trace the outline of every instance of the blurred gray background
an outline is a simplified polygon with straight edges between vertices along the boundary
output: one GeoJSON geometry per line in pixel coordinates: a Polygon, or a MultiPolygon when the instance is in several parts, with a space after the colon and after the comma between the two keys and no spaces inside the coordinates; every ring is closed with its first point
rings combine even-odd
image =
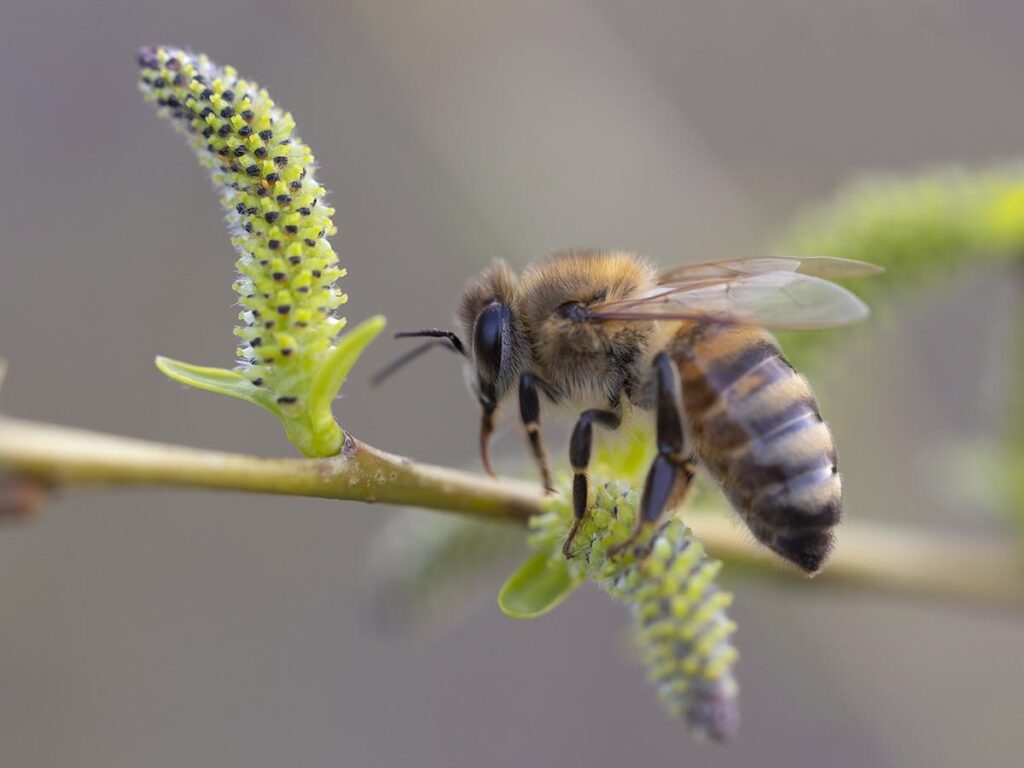
{"type": "MultiPolygon", "coordinates": [[[[0,351],[12,365],[2,404],[11,414],[192,445],[273,454],[292,453],[275,421],[247,405],[177,387],[154,370],[154,354],[225,366],[233,360],[232,254],[215,196],[187,147],[135,92],[134,50],[142,43],[166,42],[200,49],[261,83],[295,116],[332,192],[351,320],[386,312],[394,328],[446,323],[463,279],[498,254],[517,264],[557,247],[631,247],[666,263],[762,251],[795,211],[865,169],[904,170],[951,162],[984,163],[1019,156],[1024,146],[1024,7],[1020,3],[917,0],[722,2],[288,2],[4,0],[0,5],[0,228],[0,351]]],[[[67,495],[31,525],[0,530],[0,768],[217,766],[946,766],[1016,765],[1024,748],[1024,627],[1018,617],[750,576],[735,581],[744,722],[738,740],[724,749],[696,745],[662,713],[639,668],[622,653],[627,611],[589,589],[543,620],[521,623],[501,616],[492,598],[503,574],[484,581],[480,610],[449,630],[384,636],[369,619],[363,600],[365,555],[389,508],[174,490],[67,495]]],[[[1009,300],[996,278],[980,276],[947,296],[910,306],[842,343],[834,370],[815,381],[843,452],[850,513],[972,530],[995,526],[990,509],[958,499],[956,479],[923,452],[928,445],[989,435],[999,423],[1001,344],[992,319],[1009,300]]],[[[385,340],[368,352],[337,406],[342,424],[370,443],[437,462],[475,467],[475,413],[450,355],[427,359],[380,391],[368,390],[366,377],[399,348],[385,340]]],[[[501,442],[506,470],[522,455],[517,431],[501,442]]]]}

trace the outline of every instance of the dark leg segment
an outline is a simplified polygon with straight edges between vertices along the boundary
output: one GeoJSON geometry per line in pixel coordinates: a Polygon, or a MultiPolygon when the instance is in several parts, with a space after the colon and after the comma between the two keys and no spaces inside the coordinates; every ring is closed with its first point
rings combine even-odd
{"type": "Polygon", "coordinates": [[[680,470],[679,464],[664,455],[659,454],[653,461],[646,478],[637,519],[638,524],[647,523],[656,523],[667,504],[677,481],[680,470]]]}
{"type": "Polygon", "coordinates": [[[608,556],[614,556],[628,548],[638,537],[644,525],[654,525],[659,521],[665,509],[684,495],[693,476],[689,457],[685,454],[684,433],[681,409],[681,400],[674,363],[666,353],[662,352],[655,357],[657,446],[659,451],[647,475],[634,530],[629,538],[608,550],[608,556]]]}
{"type": "Polygon", "coordinates": [[[536,378],[532,373],[525,373],[520,377],[519,386],[519,402],[521,419],[527,433],[532,452],[540,471],[544,490],[549,493],[553,492],[549,467],[543,446],[540,430],[540,404],[536,378]]]}
{"type": "Polygon", "coordinates": [[[616,412],[597,409],[592,409],[582,412],[574,428],[570,443],[570,462],[574,472],[573,491],[573,499],[574,519],[573,524],[563,545],[563,553],[567,558],[571,556],[571,545],[587,511],[588,487],[586,471],[590,461],[592,450],[594,422],[613,430],[619,427],[622,417],[616,412]]]}
{"type": "Polygon", "coordinates": [[[496,477],[495,473],[491,464],[489,456],[489,441],[494,429],[494,407],[492,403],[491,405],[484,405],[482,411],[479,444],[481,459],[486,472],[492,477],[496,477]]]}

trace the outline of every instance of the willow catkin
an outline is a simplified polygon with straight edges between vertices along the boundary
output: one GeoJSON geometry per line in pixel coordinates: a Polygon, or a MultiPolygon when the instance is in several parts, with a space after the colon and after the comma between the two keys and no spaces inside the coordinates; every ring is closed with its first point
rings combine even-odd
{"type": "MultiPolygon", "coordinates": [[[[637,493],[628,483],[614,481],[598,486],[588,518],[577,534],[569,566],[577,576],[588,578],[630,607],[634,624],[634,635],[650,680],[655,684],[662,703],[671,715],[681,718],[693,735],[721,742],[731,736],[738,726],[738,687],[732,670],[739,655],[730,641],[736,627],[725,613],[733,598],[715,583],[721,562],[707,558],[702,545],[679,520],[672,519],[637,542],[637,547],[612,559],[607,556],[608,549],[629,536],[636,515],[637,493]]],[[[550,501],[546,513],[532,520],[531,544],[538,549],[550,551],[553,558],[562,558],[561,545],[573,518],[568,495],[550,501]]]]}
{"type": "Polygon", "coordinates": [[[242,310],[236,335],[241,338],[238,367],[255,386],[270,388],[281,406],[293,405],[307,388],[317,369],[316,362],[326,354],[344,323],[334,312],[348,299],[334,283],[345,274],[327,238],[335,232],[331,217],[335,212],[322,201],[326,191],[314,178],[314,158],[308,146],[295,135],[292,115],[281,110],[259,85],[241,78],[232,67],[220,67],[204,56],[176,48],[160,46],[139,49],[140,89],[178,129],[187,134],[202,163],[211,169],[213,181],[223,192],[222,201],[239,257],[236,263],[240,275],[234,285],[242,310]]]}

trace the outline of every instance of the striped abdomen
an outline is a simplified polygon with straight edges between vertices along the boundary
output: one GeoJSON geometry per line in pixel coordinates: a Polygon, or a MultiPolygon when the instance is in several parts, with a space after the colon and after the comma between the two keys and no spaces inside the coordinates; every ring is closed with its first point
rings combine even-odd
{"type": "Polygon", "coordinates": [[[832,546],[832,529],[840,520],[842,492],[834,445],[827,426],[822,420],[808,382],[789,365],[771,335],[758,328],[721,324],[705,324],[686,327],[679,334],[672,350],[679,366],[684,407],[695,452],[757,538],[774,551],[809,572],[818,571],[832,546]]]}

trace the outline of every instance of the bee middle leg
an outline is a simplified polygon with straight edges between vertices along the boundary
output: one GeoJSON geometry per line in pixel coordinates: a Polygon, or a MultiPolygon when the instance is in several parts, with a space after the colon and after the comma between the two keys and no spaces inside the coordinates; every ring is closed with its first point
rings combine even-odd
{"type": "Polygon", "coordinates": [[[542,482],[545,492],[550,493],[554,491],[547,459],[543,445],[540,430],[540,403],[536,378],[532,373],[526,372],[521,375],[519,382],[519,403],[521,420],[526,431],[532,452],[541,474],[542,482]]]}
{"type": "Polygon", "coordinates": [[[645,526],[653,526],[658,522],[665,510],[678,504],[686,494],[693,476],[692,457],[686,453],[680,394],[675,366],[668,355],[662,351],[654,360],[656,390],[657,454],[647,475],[633,532],[626,540],[608,549],[608,556],[613,557],[625,550],[635,542],[645,526]]]}
{"type": "Polygon", "coordinates": [[[588,481],[586,472],[591,458],[593,438],[593,423],[596,422],[608,429],[617,429],[621,422],[621,415],[615,411],[596,409],[590,409],[582,412],[574,428],[570,442],[570,462],[574,472],[573,485],[573,503],[574,519],[562,549],[563,554],[568,560],[572,555],[572,544],[581,524],[585,518],[588,507],[588,481]]]}

